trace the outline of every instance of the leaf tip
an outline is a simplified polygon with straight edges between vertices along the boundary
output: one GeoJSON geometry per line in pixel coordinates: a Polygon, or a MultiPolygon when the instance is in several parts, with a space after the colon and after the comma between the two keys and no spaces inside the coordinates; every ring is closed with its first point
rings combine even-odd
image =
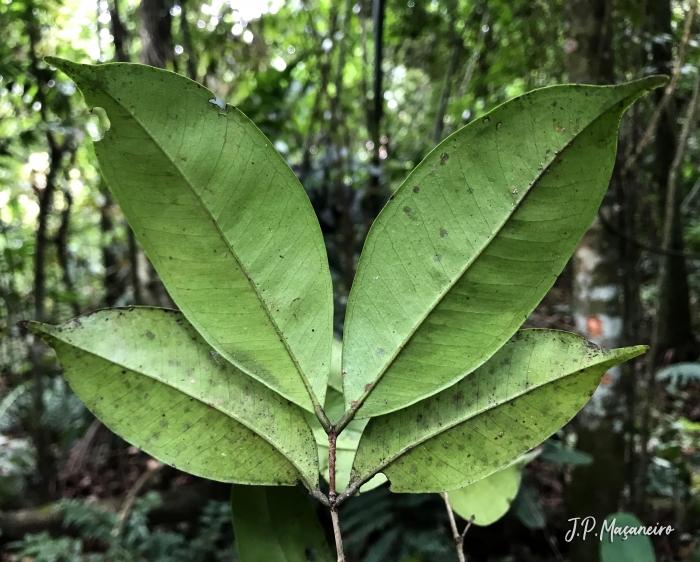
{"type": "Polygon", "coordinates": [[[16,323],[19,328],[26,330],[37,335],[43,331],[41,328],[42,324],[38,322],[34,321],[25,320],[21,320],[16,323]]]}
{"type": "Polygon", "coordinates": [[[649,350],[649,346],[645,345],[638,345],[620,349],[621,354],[619,362],[620,363],[624,362],[642,355],[644,354],[649,350]]]}
{"type": "Polygon", "coordinates": [[[670,77],[666,75],[651,75],[640,80],[645,84],[645,88],[648,92],[656,89],[665,85],[670,81],[670,77]]]}
{"type": "Polygon", "coordinates": [[[77,69],[80,65],[76,63],[69,60],[58,57],[52,56],[48,56],[44,58],[45,62],[71,76],[71,70],[77,69]]]}

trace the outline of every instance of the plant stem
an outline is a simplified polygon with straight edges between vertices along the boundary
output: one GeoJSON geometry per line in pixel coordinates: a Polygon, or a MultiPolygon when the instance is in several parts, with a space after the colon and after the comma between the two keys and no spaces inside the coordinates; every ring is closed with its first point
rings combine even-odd
{"type": "Polygon", "coordinates": [[[337,554],[337,562],[345,562],[345,559],[339,522],[336,486],[335,478],[336,474],[336,446],[337,434],[334,427],[328,434],[329,448],[329,502],[336,546],[337,554]]]}
{"type": "Polygon", "coordinates": [[[471,517],[461,535],[458,530],[453,510],[452,511],[448,493],[444,491],[443,497],[446,507],[454,541],[459,562],[466,562],[466,558],[464,552],[464,543],[465,537],[474,520],[474,516],[471,517]]]}
{"type": "Polygon", "coordinates": [[[337,506],[333,506],[331,509],[331,515],[333,526],[336,547],[337,553],[337,562],[345,562],[345,559],[343,547],[341,534],[339,525],[338,510],[337,506]]]}
{"type": "MultiPolygon", "coordinates": [[[[311,397],[315,415],[325,431],[326,431],[327,435],[336,430],[326,415],[322,407],[315,396],[315,395],[310,392],[311,397]]],[[[336,435],[337,433],[340,431],[336,431],[336,435]]]]}

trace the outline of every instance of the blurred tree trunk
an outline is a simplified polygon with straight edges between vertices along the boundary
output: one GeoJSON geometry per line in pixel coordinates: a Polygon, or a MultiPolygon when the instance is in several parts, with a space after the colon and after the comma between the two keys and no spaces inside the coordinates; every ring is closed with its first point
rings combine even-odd
{"type": "MultiPolygon", "coordinates": [[[[696,359],[697,355],[695,351],[695,341],[691,326],[689,290],[685,258],[680,255],[668,256],[664,273],[659,280],[659,291],[657,312],[658,318],[658,342],[657,349],[660,355],[672,349],[673,354],[671,362],[696,359]]],[[[654,166],[652,171],[654,182],[659,194],[659,216],[664,217],[665,200],[668,187],[668,176],[677,148],[677,138],[678,134],[676,105],[671,101],[664,109],[660,119],[654,142],[654,166]]],[[[672,8],[670,0],[650,0],[649,9],[649,16],[652,36],[664,34],[672,37],[672,8]]],[[[652,45],[652,56],[656,72],[666,74],[671,73],[673,59],[672,42],[664,42],[654,41],[652,45]]],[[[670,249],[677,252],[684,250],[680,204],[680,199],[672,203],[675,208],[671,227],[672,237],[670,249]]],[[[658,102],[663,94],[663,90],[657,90],[655,94],[658,102]]]]}
{"type": "MultiPolygon", "coordinates": [[[[661,243],[662,251],[671,253],[658,255],[658,294],[655,315],[652,321],[651,347],[647,364],[645,400],[641,404],[640,442],[641,452],[636,477],[639,485],[635,492],[636,505],[641,509],[646,505],[646,484],[650,458],[649,441],[651,421],[656,399],[656,367],[661,364],[695,360],[698,355],[697,345],[691,326],[689,290],[685,259],[682,254],[684,249],[682,217],[678,192],[678,172],[682,166],[684,150],[688,136],[693,129],[697,88],[695,84],[692,97],[688,104],[683,131],[678,140],[677,109],[673,95],[661,110],[654,140],[654,163],[652,169],[653,186],[657,189],[662,238],[661,243]]],[[[677,61],[673,62],[672,42],[654,42],[652,46],[652,57],[656,72],[665,74],[674,73],[683,65],[683,54],[689,38],[698,4],[691,4],[686,16],[686,21],[677,61]]],[[[654,36],[667,35],[672,37],[672,6],[670,0],[652,0],[648,7],[649,32],[654,36]]],[[[661,103],[664,95],[656,92],[657,102],[661,103]]]]}
{"type": "MultiPolygon", "coordinates": [[[[47,253],[50,242],[49,235],[49,223],[57,187],[57,178],[67,146],[67,140],[60,144],[50,127],[46,127],[45,137],[49,155],[49,168],[43,188],[34,182],[33,187],[39,201],[39,209],[34,249],[34,279],[32,292],[34,301],[34,316],[36,321],[45,322],[50,319],[46,309],[47,277],[47,253]]],[[[32,399],[30,424],[32,439],[35,450],[38,479],[32,490],[33,495],[41,502],[48,500],[55,494],[55,471],[54,460],[50,445],[50,435],[44,424],[44,385],[46,373],[45,358],[45,346],[33,337],[30,349],[30,360],[32,367],[32,399]]],[[[29,72],[37,87],[36,100],[41,104],[40,115],[43,123],[48,124],[49,120],[45,92],[47,87],[46,74],[41,71],[39,62],[38,47],[41,40],[41,27],[36,19],[35,4],[28,2],[25,13],[26,29],[29,39],[29,72]]]]}
{"type": "MultiPolygon", "coordinates": [[[[144,64],[160,68],[166,68],[168,62],[173,60],[172,33],[172,18],[167,0],[141,0],[140,6],[141,26],[140,30],[141,44],[140,61],[144,64]]],[[[150,261],[146,257],[148,282],[145,288],[147,294],[135,296],[136,298],[143,299],[146,304],[170,307],[174,306],[150,261]]],[[[130,243],[130,252],[132,256],[132,269],[137,279],[138,276],[138,253],[134,239],[130,243]]],[[[139,285],[137,280],[135,287],[139,285]]]]}
{"type": "MultiPolygon", "coordinates": [[[[622,418],[620,392],[620,370],[616,368],[607,373],[591,400],[577,418],[578,448],[592,455],[595,460],[591,465],[575,469],[565,495],[568,517],[594,516],[598,522],[618,508],[618,502],[626,481],[625,445],[622,424],[615,422],[622,418]]],[[[620,257],[619,244],[605,229],[600,217],[596,217],[573,256],[573,313],[577,330],[591,341],[607,347],[618,347],[622,336],[622,313],[618,267],[620,257]]],[[[566,28],[565,43],[569,81],[578,83],[609,84],[614,82],[612,51],[612,30],[613,0],[566,0],[565,5],[566,28]]],[[[599,546],[596,541],[574,540],[571,544],[571,561],[589,562],[597,560],[599,546]]],[[[599,212],[610,222],[618,222],[613,206],[616,178],[615,174],[599,212]]]]}
{"type": "Polygon", "coordinates": [[[380,154],[382,149],[381,142],[381,123],[384,109],[383,66],[385,4],[385,0],[374,0],[372,14],[374,34],[373,98],[373,105],[370,115],[368,126],[373,145],[373,149],[370,167],[368,187],[362,199],[361,204],[365,217],[364,237],[386,201],[382,194],[381,173],[382,167],[380,154]]]}
{"type": "Polygon", "coordinates": [[[171,42],[172,30],[172,18],[170,14],[169,7],[164,0],[141,0],[140,8],[141,24],[140,34],[141,40],[141,52],[140,59],[143,64],[165,69],[168,61],[173,59],[171,42]]]}

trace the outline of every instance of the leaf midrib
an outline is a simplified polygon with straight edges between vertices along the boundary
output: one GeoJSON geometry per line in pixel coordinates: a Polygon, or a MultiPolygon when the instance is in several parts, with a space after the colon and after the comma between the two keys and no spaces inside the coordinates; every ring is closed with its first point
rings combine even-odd
{"type": "Polygon", "coordinates": [[[559,377],[544,382],[537,385],[533,385],[501,402],[478,410],[468,417],[461,420],[440,426],[439,431],[431,432],[423,438],[402,449],[384,463],[380,465],[366,476],[363,476],[358,480],[365,481],[372,477],[401,457],[422,444],[431,439],[464,423],[466,423],[474,418],[499,407],[535,390],[557,382],[577,374],[584,374],[592,368],[606,366],[609,362],[612,366],[620,363],[619,358],[634,351],[636,347],[622,349],[627,353],[615,353],[613,357],[605,357],[605,360],[589,365],[583,369],[575,369],[559,377]]]}
{"type": "Polygon", "coordinates": [[[283,451],[278,446],[249,423],[241,419],[236,415],[223,410],[213,402],[212,405],[204,401],[199,397],[189,393],[182,389],[175,386],[171,383],[160,379],[127,365],[119,361],[108,358],[61,338],[50,332],[48,332],[41,328],[42,332],[59,341],[74,348],[79,349],[91,356],[123,368],[131,372],[166,386],[195,400],[202,405],[206,407],[215,409],[225,416],[234,420],[248,429],[261,439],[268,443],[295,467],[301,476],[311,487],[310,489],[314,488],[313,484],[308,481],[305,473],[298,464],[283,451]]]}
{"type": "MultiPolygon", "coordinates": [[[[591,121],[556,152],[550,161],[532,181],[523,196],[514,206],[511,211],[500,224],[495,232],[464,266],[461,270],[439,295],[415,324],[373,380],[369,389],[363,392],[356,401],[362,405],[377,387],[379,382],[394,363],[396,359],[425,321],[451,290],[463,277],[467,271],[495,240],[511,218],[527,198],[536,185],[549,170],[554,162],[562,155],[564,151],[590,127],[609,112],[620,100],[609,105],[600,115],[591,121]]],[[[483,357],[482,362],[474,366],[470,372],[473,372],[487,361],[491,356],[483,357]]],[[[425,398],[421,397],[402,405],[402,408],[410,406],[425,398]]],[[[436,390],[431,396],[452,385],[453,381],[436,390]]],[[[401,185],[407,185],[413,171],[401,185]]],[[[393,409],[382,413],[381,415],[392,413],[397,409],[393,409]]],[[[440,144],[430,152],[436,151],[440,144]]],[[[494,108],[488,115],[499,108],[494,108]]],[[[361,412],[361,406],[357,410],[361,412]]]]}
{"type": "MultiPolygon", "coordinates": [[[[251,278],[248,271],[222,231],[218,221],[203,200],[188,177],[145,125],[131,111],[106,89],[100,89],[117,105],[123,108],[131,117],[146,133],[155,145],[177,171],[210,217],[224,243],[236,260],[254,292],[257,297],[259,305],[263,309],[271,324],[274,328],[279,340],[282,342],[298,373],[312,402],[312,407],[318,400],[308,380],[300,367],[298,359],[289,346],[287,340],[269,311],[265,305],[261,295],[251,278]]],[[[230,361],[238,368],[250,376],[261,382],[276,392],[291,400],[290,396],[285,396],[281,390],[273,388],[265,381],[252,373],[248,369],[241,365],[231,357],[230,361]]],[[[227,105],[226,119],[228,119],[228,112],[237,108],[227,105]]],[[[225,134],[228,134],[228,120],[225,134]]],[[[230,356],[227,351],[225,355],[230,356]]],[[[224,145],[226,140],[225,136],[224,145]]]]}

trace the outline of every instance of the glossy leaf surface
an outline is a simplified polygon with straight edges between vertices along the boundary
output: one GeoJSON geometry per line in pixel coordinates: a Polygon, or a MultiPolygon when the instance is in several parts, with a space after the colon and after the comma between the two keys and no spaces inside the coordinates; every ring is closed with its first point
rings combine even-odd
{"type": "Polygon", "coordinates": [[[360,402],[360,418],[390,413],[446,389],[489,359],[516,331],[553,284],[592,221],[608,185],[615,158],[618,126],[622,113],[638,96],[664,83],[664,77],[654,77],[616,87],[578,86],[572,85],[543,88],[513,99],[448,137],[415,168],[382,211],[367,237],[347,306],[343,363],[346,406],[360,402]]]}
{"type": "Polygon", "coordinates": [[[324,533],[306,494],[298,488],[288,488],[233,485],[231,497],[232,516],[237,549],[242,562],[334,562],[335,559],[325,539],[324,533]]]}
{"type": "Polygon", "coordinates": [[[332,289],[325,248],[319,225],[303,187],[267,138],[238,110],[228,105],[224,110],[212,102],[216,97],[204,87],[178,74],[142,65],[116,63],[89,67],[50,57],[49,62],[63,70],[76,82],[89,106],[104,108],[112,126],[94,148],[104,177],[128,221],[174,301],[207,342],[237,367],[307,410],[313,410],[307,387],[323,402],[331,353],[332,325],[332,289]]]}
{"type": "Polygon", "coordinates": [[[589,399],[602,377],[609,368],[644,352],[646,348],[642,346],[613,350],[602,349],[573,334],[549,330],[524,330],[519,332],[484,365],[452,387],[402,411],[371,419],[364,431],[353,467],[351,486],[381,471],[387,476],[394,492],[443,492],[463,487],[490,475],[544,440],[570,420],[589,399]]]}
{"type": "Polygon", "coordinates": [[[311,489],[318,488],[318,469],[315,442],[301,409],[237,369],[214,351],[178,311],[161,309],[137,308],[104,310],[80,317],[58,327],[31,322],[25,326],[53,347],[70,386],[92,412],[113,431],[161,461],[193,474],[220,481],[253,484],[293,485],[300,479],[311,489]]]}

